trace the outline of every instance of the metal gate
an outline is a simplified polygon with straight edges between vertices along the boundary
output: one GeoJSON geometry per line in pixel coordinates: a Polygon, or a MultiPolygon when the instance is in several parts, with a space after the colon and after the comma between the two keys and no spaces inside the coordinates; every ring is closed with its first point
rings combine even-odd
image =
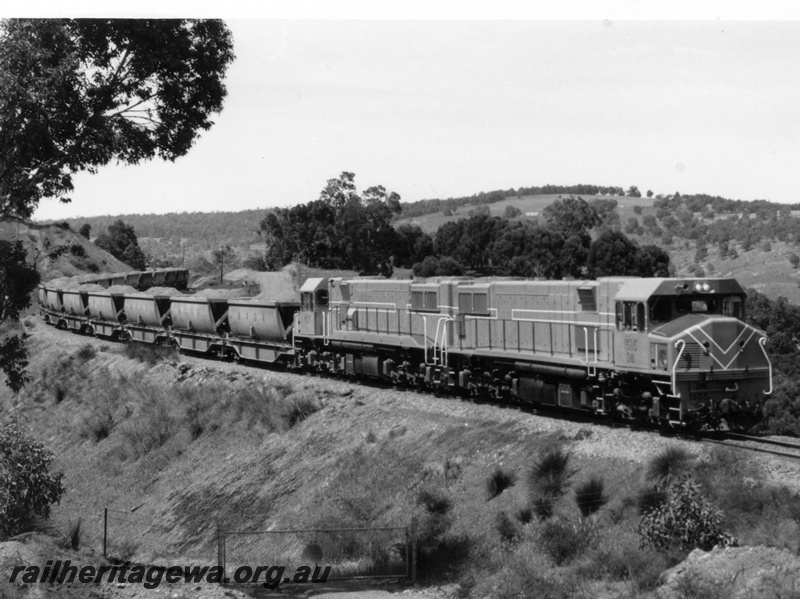
{"type": "Polygon", "coordinates": [[[218,547],[218,564],[223,570],[225,577],[233,581],[238,568],[277,567],[286,568],[284,582],[292,582],[292,576],[301,566],[312,567],[316,575],[328,567],[327,580],[340,580],[366,578],[407,578],[414,581],[416,577],[416,553],[414,524],[408,527],[269,530],[263,531],[217,529],[218,547]]]}

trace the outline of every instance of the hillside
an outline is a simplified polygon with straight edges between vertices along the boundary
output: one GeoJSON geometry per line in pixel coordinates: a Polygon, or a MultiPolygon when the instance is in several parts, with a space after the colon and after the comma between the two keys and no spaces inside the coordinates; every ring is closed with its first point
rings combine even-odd
{"type": "MultiPolygon", "coordinates": [[[[641,198],[618,195],[596,196],[584,194],[580,196],[590,203],[611,207],[602,227],[619,229],[642,245],[653,244],[663,248],[670,254],[677,275],[734,276],[746,287],[752,286],[774,299],[781,295],[800,305],[800,271],[790,263],[791,256],[800,254],[800,212],[797,207],[774,204],[762,201],[744,202],[709,196],[696,196],[641,198]]],[[[118,217],[133,226],[140,239],[140,244],[155,266],[186,266],[198,273],[211,275],[214,271],[211,251],[225,244],[234,246],[237,256],[234,266],[256,266],[255,260],[263,251],[263,242],[257,234],[258,224],[266,211],[253,210],[235,213],[188,213],[161,215],[130,215],[67,220],[74,230],[84,223],[90,223],[95,236],[118,217]]],[[[564,194],[512,195],[511,192],[480,194],[472,198],[459,198],[457,204],[435,212],[420,213],[442,203],[431,202],[406,205],[417,216],[398,219],[394,225],[413,224],[432,236],[443,224],[465,218],[477,211],[487,211],[493,216],[504,217],[509,206],[521,214],[512,220],[530,220],[541,222],[544,209],[564,194]]]]}
{"type": "MultiPolygon", "coordinates": [[[[765,209],[762,202],[735,203],[734,208],[749,207],[753,212],[714,212],[704,208],[704,212],[690,213],[681,205],[672,209],[659,206],[659,199],[618,196],[598,197],[583,195],[585,201],[617,202],[605,226],[620,229],[641,245],[653,244],[663,248],[669,253],[677,276],[734,276],[745,287],[753,287],[773,299],[784,295],[791,303],[800,304],[800,270],[792,266],[789,256],[800,253],[800,211],[785,206],[771,205],[763,216],[756,211],[765,209]],[[771,221],[782,207],[784,216],[777,219],[790,225],[783,241],[776,237],[776,227],[771,228],[771,221]],[[706,240],[722,227],[729,227],[721,235],[729,239],[724,245],[706,240]],[[698,248],[706,247],[705,256],[698,260],[698,248]],[[704,227],[706,234],[691,231],[696,226],[704,227]],[[636,219],[637,227],[632,226],[631,219],[636,219]]],[[[563,194],[552,194],[509,198],[489,204],[463,206],[447,217],[442,211],[398,220],[398,226],[405,223],[416,225],[432,236],[444,224],[468,217],[476,208],[487,209],[492,216],[503,217],[509,205],[522,213],[513,220],[531,220],[543,224],[542,211],[563,194]]]]}
{"type": "Polygon", "coordinates": [[[33,223],[27,224],[12,222],[0,222],[0,239],[11,241],[21,240],[28,253],[29,262],[35,261],[43,281],[89,273],[106,272],[111,273],[131,271],[130,267],[68,228],[62,226],[33,223]],[[47,258],[48,254],[59,247],[67,250],[55,259],[47,258]]]}
{"type": "MultiPolygon", "coordinates": [[[[56,540],[80,517],[82,558],[97,560],[102,542],[103,509],[110,508],[109,545],[111,553],[147,563],[213,563],[216,558],[216,528],[243,530],[372,526],[407,526],[415,515],[420,527],[420,576],[425,584],[458,581],[477,598],[496,588],[505,596],[570,596],[577,587],[590,596],[618,596],[634,589],[638,596],[651,596],[660,572],[676,562],[653,550],[640,548],[637,502],[644,491],[650,461],[668,449],[683,452],[704,488],[725,511],[731,531],[745,544],[797,549],[797,528],[787,510],[800,491],[800,464],[773,457],[756,458],[716,451],[710,446],[590,423],[571,422],[488,405],[375,388],[165,353],[156,353],[58,331],[29,316],[24,324],[31,336],[33,382],[17,397],[0,390],[0,413],[17,419],[56,452],[56,467],[66,474],[67,493],[52,515],[56,540]],[[581,519],[571,492],[556,504],[557,518],[543,523],[524,515],[531,501],[529,473],[538,456],[556,446],[569,451],[575,486],[593,476],[602,478],[608,502],[594,517],[581,519]],[[508,482],[497,488],[498,470],[508,482]]],[[[234,563],[263,563],[267,549],[257,540],[228,546],[228,559],[234,563]]],[[[126,590],[107,588],[104,597],[126,596],[126,590]]],[[[159,594],[138,589],[136,597],[155,597],[159,594]]],[[[43,596],[60,596],[57,586],[43,596]]],[[[0,580],[0,592],[12,592],[0,580]]],[[[773,589],[787,582],[775,579],[773,589]]]]}

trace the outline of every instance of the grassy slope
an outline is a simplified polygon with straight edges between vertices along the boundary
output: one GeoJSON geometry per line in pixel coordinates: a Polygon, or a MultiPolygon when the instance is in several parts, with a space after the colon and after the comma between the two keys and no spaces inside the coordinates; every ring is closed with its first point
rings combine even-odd
{"type": "MultiPolygon", "coordinates": [[[[512,592],[539,594],[550,585],[569,590],[648,589],[671,560],[638,546],[636,499],[648,458],[677,441],[618,430],[534,417],[512,410],[371,388],[177,356],[147,362],[149,354],[127,354],[124,347],[57,331],[30,318],[33,381],[19,397],[0,392],[0,404],[56,451],[56,466],[65,472],[68,492],[54,513],[54,523],[62,530],[79,516],[84,522],[84,544],[100,549],[104,506],[127,512],[127,516],[111,513],[110,542],[114,553],[125,551],[144,561],[189,560],[195,563],[212,562],[216,556],[215,527],[254,529],[342,525],[406,525],[415,513],[423,535],[434,539],[420,568],[436,567],[440,575],[456,563],[463,543],[472,549],[464,571],[473,573],[478,597],[495,585],[512,592]],[[572,451],[576,484],[593,474],[603,477],[610,500],[597,519],[581,522],[570,492],[558,504],[553,530],[535,523],[523,526],[514,515],[528,503],[527,474],[538,454],[555,443],[572,451]],[[322,408],[290,428],[269,406],[275,395],[322,408]],[[489,502],[486,492],[487,479],[497,466],[517,475],[517,484],[489,502]],[[447,516],[431,516],[416,501],[422,489],[447,500],[453,506],[447,516]],[[501,511],[509,517],[516,542],[503,541],[497,525],[501,511]],[[111,414],[114,423],[107,438],[94,439],[102,414],[111,414]],[[554,559],[567,545],[581,548],[564,560],[554,559]],[[443,537],[431,537],[432,525],[449,530],[443,537]],[[167,432],[157,444],[147,435],[163,431],[167,432]]],[[[703,480],[720,476],[721,497],[734,504],[745,495],[750,505],[746,518],[732,510],[734,532],[746,541],[794,547],[796,527],[783,514],[786,497],[762,491],[761,475],[738,459],[707,464],[703,480]],[[757,490],[747,485],[745,477],[758,482],[757,490]]],[[[229,558],[253,562],[261,547],[230,549],[229,558]]]]}

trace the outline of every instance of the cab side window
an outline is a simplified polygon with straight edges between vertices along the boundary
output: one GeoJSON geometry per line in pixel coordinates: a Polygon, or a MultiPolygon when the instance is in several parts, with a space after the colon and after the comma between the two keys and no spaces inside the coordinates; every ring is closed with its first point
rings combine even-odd
{"type": "Polygon", "coordinates": [[[644,303],[640,302],[626,302],[616,302],[616,322],[618,330],[628,330],[637,331],[646,329],[646,308],[644,303]]]}
{"type": "Polygon", "coordinates": [[[650,300],[650,321],[654,323],[663,323],[671,320],[671,302],[669,298],[657,297],[650,300]]]}
{"type": "Polygon", "coordinates": [[[741,319],[743,316],[743,303],[740,297],[731,296],[724,298],[722,305],[723,307],[723,315],[741,319]]]}

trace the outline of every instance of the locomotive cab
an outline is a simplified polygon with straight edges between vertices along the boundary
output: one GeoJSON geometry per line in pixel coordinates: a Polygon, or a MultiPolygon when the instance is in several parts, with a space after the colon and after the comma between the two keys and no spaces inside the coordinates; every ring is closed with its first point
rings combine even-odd
{"type": "Polygon", "coordinates": [[[716,427],[724,419],[727,425],[746,426],[745,419],[752,418],[766,395],[771,392],[771,366],[763,346],[766,340],[764,333],[743,322],[745,311],[745,292],[734,279],[640,279],[623,284],[615,298],[616,325],[615,362],[634,376],[643,376],[647,371],[652,378],[653,415],[660,419],[683,424],[695,422],[716,427]]]}
{"type": "Polygon", "coordinates": [[[330,299],[329,294],[328,279],[322,278],[310,278],[305,281],[300,290],[301,307],[298,315],[297,334],[318,336],[328,334],[329,308],[330,299]]]}

